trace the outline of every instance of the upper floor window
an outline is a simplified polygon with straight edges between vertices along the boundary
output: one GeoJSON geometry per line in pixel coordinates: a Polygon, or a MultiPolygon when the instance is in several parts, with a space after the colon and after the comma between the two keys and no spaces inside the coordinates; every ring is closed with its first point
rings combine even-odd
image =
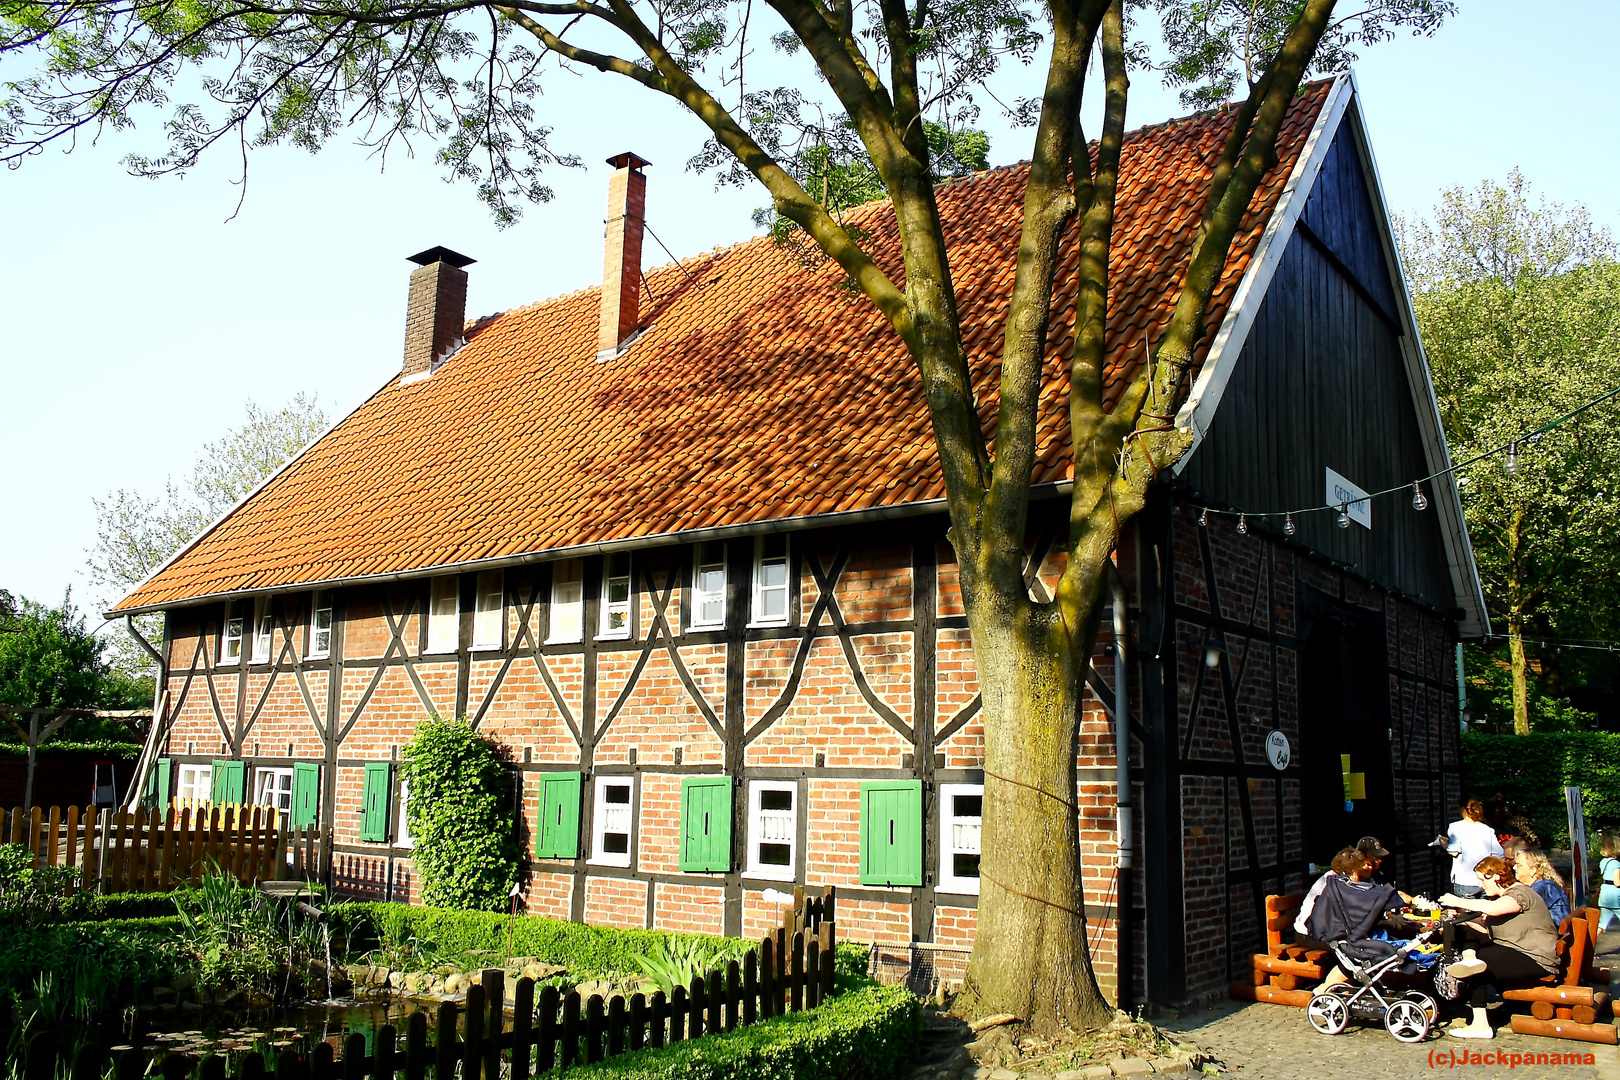
{"type": "Polygon", "coordinates": [[[782,625],[787,623],[789,609],[788,538],[786,534],[776,533],[756,538],[752,611],[752,623],[766,625],[782,625]]]}
{"type": "Polygon", "coordinates": [[[426,650],[429,654],[452,652],[459,647],[459,579],[453,575],[434,577],[431,582],[430,609],[428,623],[428,637],[426,650]]]}
{"type": "Polygon", "coordinates": [[[253,663],[268,663],[271,658],[273,624],[271,616],[271,599],[267,597],[256,600],[251,658],[253,663]]]}
{"type": "Polygon", "coordinates": [[[472,646],[481,649],[499,649],[504,645],[505,614],[503,572],[499,570],[489,570],[478,573],[472,646]]]}
{"type": "Polygon", "coordinates": [[[582,560],[570,559],[553,564],[551,596],[547,642],[578,642],[583,638],[583,613],[582,560]]]}
{"type": "Polygon", "coordinates": [[[332,590],[320,590],[313,593],[310,632],[306,658],[324,658],[330,655],[333,613],[332,590]]]}
{"type": "Polygon", "coordinates": [[[604,556],[599,637],[607,638],[619,638],[628,637],[630,633],[630,553],[619,553],[604,556]]]}
{"type": "Polygon", "coordinates": [[[220,650],[219,663],[224,664],[238,664],[241,658],[245,619],[243,601],[227,602],[220,650]]]}
{"type": "Polygon", "coordinates": [[[701,543],[696,546],[691,607],[691,626],[695,628],[717,628],[725,625],[726,580],[725,544],[717,542],[701,543]]]}

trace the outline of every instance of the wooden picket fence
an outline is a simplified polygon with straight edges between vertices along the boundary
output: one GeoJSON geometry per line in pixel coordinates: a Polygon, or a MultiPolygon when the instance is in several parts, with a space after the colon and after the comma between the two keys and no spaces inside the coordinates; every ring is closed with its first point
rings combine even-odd
{"type": "MultiPolygon", "coordinates": [[[[338,1057],[330,1043],[283,1050],[269,1062],[256,1051],[238,1056],[229,1075],[246,1080],[394,1080],[401,1073],[409,1080],[528,1080],[532,1076],[648,1048],[661,1047],[816,1007],[834,992],[835,900],[831,886],[823,896],[806,898],[798,889],[794,907],[784,907],[783,922],[743,956],[666,994],[582,998],[577,991],[562,995],[549,985],[536,994],[532,978],[517,980],[508,1025],[504,970],[483,970],[480,984],[468,989],[464,1003],[441,1002],[431,1022],[426,1011],[410,1015],[402,1032],[390,1025],[377,1028],[369,1055],[364,1034],[349,1034],[338,1057]]],[[[227,1080],[227,1058],[218,1054],[200,1059],[172,1053],[154,1071],[168,1080],[227,1080]]],[[[58,1057],[56,1044],[44,1035],[29,1044],[22,1076],[52,1077],[58,1057]]],[[[136,1080],[150,1071],[146,1053],[135,1049],[114,1054],[115,1077],[136,1080]]],[[[109,1052],[91,1049],[76,1054],[70,1072],[74,1076],[102,1076],[109,1052]]],[[[0,1016],[0,1047],[5,1044],[7,1017],[0,1016]]]]}
{"type": "Polygon", "coordinates": [[[134,812],[56,807],[0,811],[0,841],[28,846],[41,866],[63,866],[78,869],[81,888],[106,892],[163,891],[188,883],[196,886],[213,866],[249,885],[259,881],[314,878],[319,865],[318,832],[313,826],[293,831],[278,819],[278,811],[271,807],[218,805],[205,809],[138,809],[134,812]]]}

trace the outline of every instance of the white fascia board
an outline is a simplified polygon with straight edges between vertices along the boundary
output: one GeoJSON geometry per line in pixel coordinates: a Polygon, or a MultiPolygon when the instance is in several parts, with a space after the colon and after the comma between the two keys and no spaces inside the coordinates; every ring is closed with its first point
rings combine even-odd
{"type": "MultiPolygon", "coordinates": [[[[1409,289],[1378,169],[1366,128],[1358,94],[1352,93],[1351,130],[1373,207],[1388,271],[1395,286],[1395,301],[1403,332],[1400,344],[1428,471],[1438,474],[1430,483],[1431,502],[1441,527],[1457,607],[1464,613],[1459,625],[1459,634],[1466,639],[1490,636],[1491,629],[1481,583],[1457,487],[1429,367],[1416,322],[1409,289]]],[[[1355,84],[1353,73],[1348,79],[1353,91],[1355,84]]]]}
{"type": "MultiPolygon", "coordinates": [[[[342,416],[336,419],[226,511],[201,530],[190,540],[124,593],[125,599],[138,591],[191,550],[222,523],[279,477],[311,449],[378,395],[398,381],[398,376],[392,375],[374,392],[368,395],[342,416]]],[[[116,606],[102,615],[109,619],[124,615],[133,615],[165,610],[173,605],[151,606],[119,611],[117,616],[110,612],[118,610],[116,606]]]]}
{"type": "Polygon", "coordinates": [[[1353,95],[1353,82],[1347,75],[1337,76],[1246,270],[1186,402],[1177,413],[1175,426],[1193,430],[1193,443],[1172,468],[1173,475],[1180,475],[1208,432],[1252,326],[1326,158],[1337,129],[1353,95]]]}

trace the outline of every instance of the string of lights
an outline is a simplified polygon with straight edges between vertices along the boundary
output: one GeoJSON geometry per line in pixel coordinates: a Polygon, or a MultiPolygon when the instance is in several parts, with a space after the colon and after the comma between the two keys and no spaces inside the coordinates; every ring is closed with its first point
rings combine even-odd
{"type": "MultiPolygon", "coordinates": [[[[1594,651],[1614,653],[1620,650],[1620,642],[1583,639],[1579,642],[1521,637],[1521,642],[1526,645],[1532,645],[1556,649],[1560,651],[1565,649],[1594,651]]],[[[1487,646],[1500,643],[1505,643],[1512,639],[1507,635],[1496,634],[1483,639],[1482,643],[1487,646]]]]}
{"type": "Polygon", "coordinates": [[[1519,472],[1518,454],[1520,445],[1531,441],[1602,403],[1620,395],[1619,385],[1570,411],[1499,445],[1425,476],[1339,503],[1327,503],[1280,511],[1252,511],[1199,505],[1198,525],[1207,527],[1211,514],[1237,518],[1239,532],[1247,535],[1249,519],[1283,519],[1283,532],[1290,537],[1298,531],[1294,517],[1321,512],[1336,513],[1335,522],[1340,529],[1348,528],[1351,523],[1350,508],[1381,497],[1410,491],[1412,507],[1418,511],[1426,510],[1431,502],[1423,486],[1442,476],[1453,473],[1487,458],[1505,455],[1503,469],[1511,477],[1519,472]]]}

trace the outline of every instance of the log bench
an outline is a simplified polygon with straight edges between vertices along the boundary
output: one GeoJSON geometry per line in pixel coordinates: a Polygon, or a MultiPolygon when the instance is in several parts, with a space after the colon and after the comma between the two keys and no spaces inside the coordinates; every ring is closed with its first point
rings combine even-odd
{"type": "MultiPolygon", "coordinates": [[[[1510,1018],[1510,1029],[1518,1033],[1617,1045],[1617,1030],[1613,1023],[1600,1020],[1610,1002],[1608,970],[1593,967],[1598,909],[1578,908],[1560,926],[1558,949],[1560,971],[1534,983],[1503,988],[1504,1000],[1529,1004],[1530,1014],[1514,1013],[1510,1018]]],[[[1326,951],[1295,944],[1293,925],[1305,895],[1298,893],[1265,897],[1267,952],[1251,955],[1249,978],[1229,984],[1231,998],[1305,1007],[1334,961],[1326,951]]],[[[1387,974],[1383,983],[1393,988],[1416,988],[1432,993],[1431,974],[1424,972],[1415,975],[1387,974]]]]}

